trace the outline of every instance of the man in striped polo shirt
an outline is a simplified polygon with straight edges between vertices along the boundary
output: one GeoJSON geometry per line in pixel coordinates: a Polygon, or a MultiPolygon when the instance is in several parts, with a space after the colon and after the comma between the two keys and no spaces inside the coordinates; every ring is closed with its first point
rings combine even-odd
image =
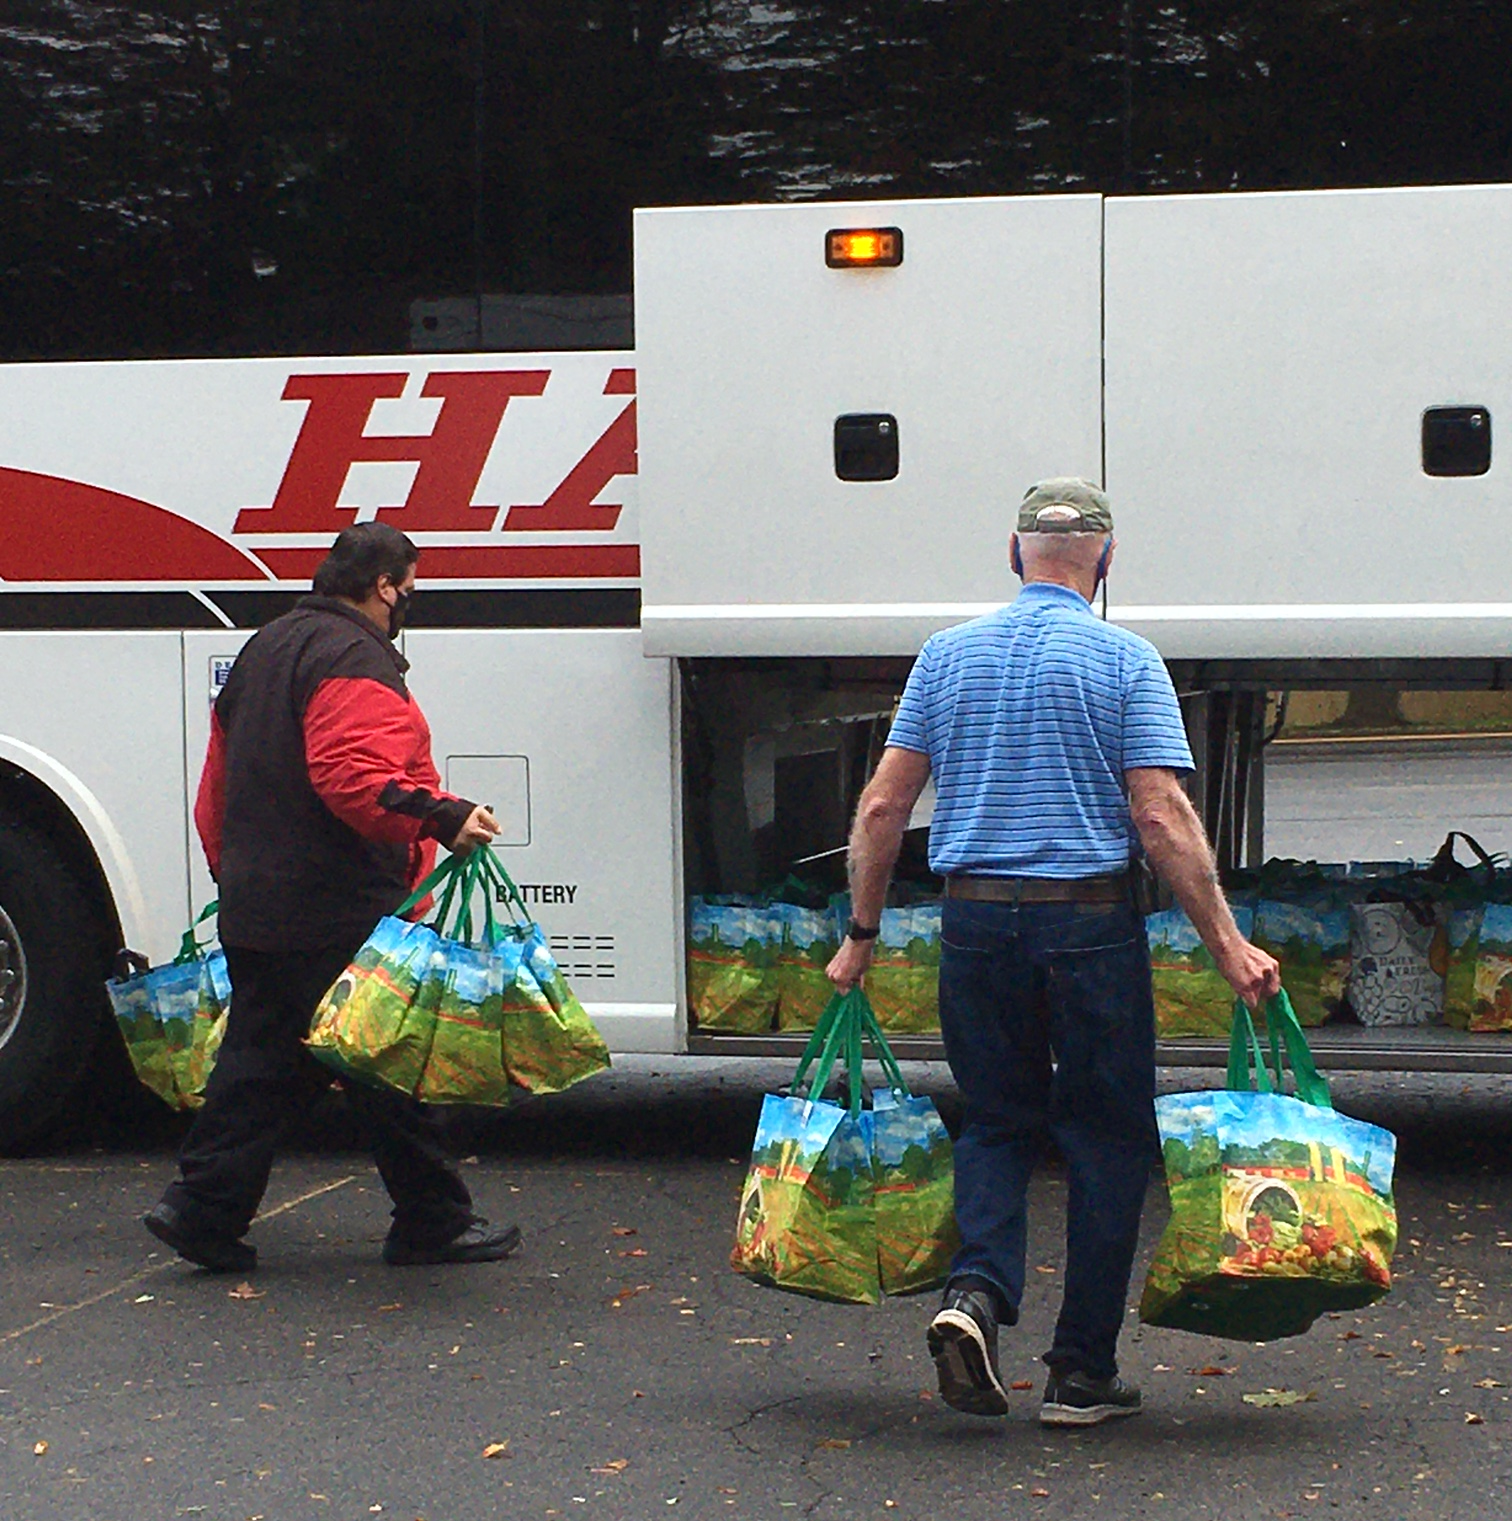
{"type": "Polygon", "coordinates": [[[1131,896],[1130,859],[1142,849],[1186,911],[1226,979],[1251,1007],[1280,987],[1277,961],[1241,937],[1218,883],[1212,851],[1179,779],[1194,768],[1171,678],[1151,643],[1096,617],[1089,606],[1113,559],[1112,515],[1105,493],[1082,479],[1060,478],[1032,486],[1020,508],[1009,556],[1025,587],[1012,605],[929,638],[911,672],[881,763],[862,796],[849,845],[853,920],[828,973],[843,991],[867,971],[892,869],[914,805],[932,775],[938,792],[930,835],[930,867],[946,878],[939,1011],[946,1053],[966,1106],[955,1154],[956,1212],[963,1242],[927,1339],[945,1402],[970,1414],[1004,1415],[1009,1407],[997,1365],[997,1326],[1015,1324],[1024,1287],[1027,1185],[1049,1136],[1068,1164],[1067,1275],[1039,1419],[1046,1425],[1090,1425],[1140,1409],[1139,1389],[1118,1376],[1116,1357],[1149,1169],[1159,1147],[1154,1120],[1154,1013],[1146,933],[1131,896]]]}

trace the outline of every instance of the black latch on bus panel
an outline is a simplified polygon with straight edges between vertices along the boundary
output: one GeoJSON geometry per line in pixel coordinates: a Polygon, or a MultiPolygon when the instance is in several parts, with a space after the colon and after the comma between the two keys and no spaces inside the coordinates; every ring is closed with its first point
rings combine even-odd
{"type": "Polygon", "coordinates": [[[1422,415],[1422,467],[1425,474],[1437,477],[1475,476],[1487,473],[1491,463],[1491,418],[1488,409],[1482,406],[1429,407],[1422,415]]]}
{"type": "Polygon", "coordinates": [[[840,479],[850,481],[881,481],[896,478],[899,468],[898,427],[896,418],[890,414],[848,414],[837,417],[834,427],[834,453],[836,474],[840,479]]]}

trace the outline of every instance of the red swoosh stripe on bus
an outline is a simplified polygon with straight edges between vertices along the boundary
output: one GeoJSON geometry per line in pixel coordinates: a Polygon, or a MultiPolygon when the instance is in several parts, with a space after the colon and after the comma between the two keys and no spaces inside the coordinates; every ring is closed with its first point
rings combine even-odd
{"type": "MultiPolygon", "coordinates": [[[[640,572],[639,546],[632,544],[496,546],[423,546],[418,570],[423,582],[427,579],[616,579],[637,577],[640,572]]],[[[324,548],[259,548],[259,556],[279,580],[307,580],[325,556],[324,548]]]]}
{"type": "Polygon", "coordinates": [[[138,499],[84,483],[0,466],[0,580],[20,582],[266,581],[269,574],[259,561],[197,523],[138,499]]]}

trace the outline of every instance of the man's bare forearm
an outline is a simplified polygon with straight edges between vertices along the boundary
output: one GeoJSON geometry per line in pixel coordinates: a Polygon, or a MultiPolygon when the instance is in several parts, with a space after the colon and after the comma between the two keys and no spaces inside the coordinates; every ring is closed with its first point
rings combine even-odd
{"type": "Polygon", "coordinates": [[[1172,891],[1204,943],[1217,956],[1242,938],[1219,883],[1215,860],[1200,820],[1184,793],[1174,789],[1136,814],[1136,823],[1143,846],[1154,868],[1172,891]]]}
{"type": "Polygon", "coordinates": [[[901,813],[875,798],[863,795],[853,826],[849,842],[848,869],[853,917],[862,924],[873,926],[879,924],[891,875],[900,851],[908,817],[907,810],[901,813]]]}

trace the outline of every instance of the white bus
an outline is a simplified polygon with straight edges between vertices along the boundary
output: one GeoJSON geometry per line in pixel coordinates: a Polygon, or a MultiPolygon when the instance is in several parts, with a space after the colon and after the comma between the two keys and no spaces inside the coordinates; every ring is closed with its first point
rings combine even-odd
{"type": "MultiPolygon", "coordinates": [[[[691,1030],[684,992],[685,901],[692,892],[741,891],[837,846],[912,657],[927,634],[1013,596],[1003,548],[1012,504],[1036,477],[1079,473],[1107,484],[1123,541],[1107,614],[1155,640],[1185,694],[1199,760],[1198,794],[1226,865],[1263,854],[1262,721],[1266,692],[1312,686],[1501,687],[1512,640],[1512,516],[1491,429],[1512,414],[1512,310],[1502,274],[1512,253],[1512,186],[1126,198],[1093,195],[650,210],[636,213],[636,351],[0,365],[0,1140],[15,1144],[56,1114],[85,1071],[104,1021],[101,984],[122,945],[167,960],[192,913],[214,893],[189,820],[212,698],[249,632],[293,602],[339,528],[377,514],[420,544],[423,618],[403,637],[447,786],[499,812],[501,857],[546,927],[568,976],[615,1051],[770,1050],[772,1042],[691,1030]]],[[[1512,1067],[1499,1039],[1422,1034],[1318,1048],[1353,1065],[1512,1067]]],[[[1167,1060],[1217,1059],[1202,1042],[1163,1049],[1167,1060]]]]}

